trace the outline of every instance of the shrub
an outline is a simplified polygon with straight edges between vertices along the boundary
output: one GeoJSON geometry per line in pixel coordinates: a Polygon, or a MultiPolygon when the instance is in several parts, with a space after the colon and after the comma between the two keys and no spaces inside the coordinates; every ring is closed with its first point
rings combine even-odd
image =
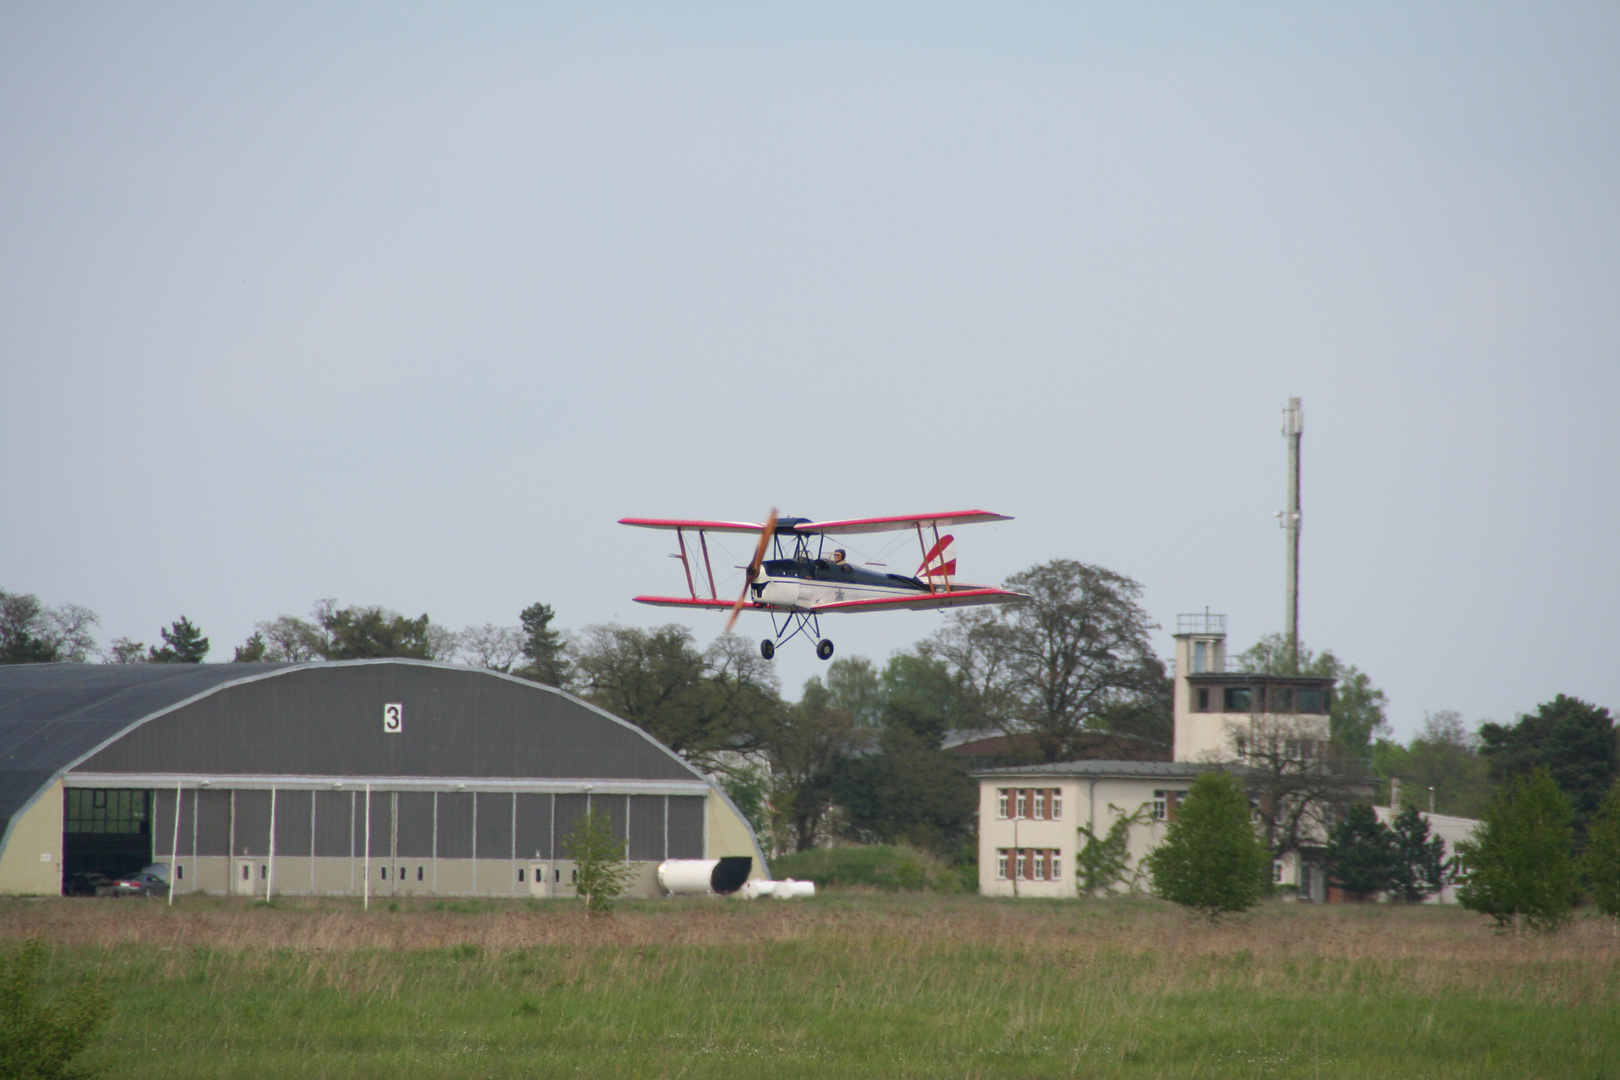
{"type": "Polygon", "coordinates": [[[44,955],[44,944],[34,939],[0,959],[0,1077],[34,1080],[57,1080],[75,1075],[67,1071],[68,1062],[84,1048],[106,1017],[110,1007],[106,993],[97,985],[81,986],[47,1005],[39,1001],[37,986],[44,955]]]}
{"type": "Polygon", "coordinates": [[[1571,853],[1573,813],[1569,802],[1545,768],[1539,768],[1494,793],[1473,836],[1457,845],[1458,855],[1468,867],[1468,876],[1457,891],[1460,904],[1492,917],[1500,927],[1517,930],[1521,925],[1543,932],[1554,932],[1569,919],[1576,893],[1577,875],[1571,853]]]}
{"type": "Polygon", "coordinates": [[[631,880],[635,870],[625,861],[625,841],[614,834],[609,817],[591,810],[581,818],[565,840],[577,867],[576,892],[586,900],[588,912],[594,915],[606,914],[611,910],[614,899],[621,895],[631,880]]]}
{"type": "Polygon", "coordinates": [[[1592,888],[1593,900],[1599,910],[1613,918],[1620,919],[1620,780],[1610,788],[1588,830],[1587,845],[1583,860],[1583,868],[1592,888]]]}
{"type": "Polygon", "coordinates": [[[1158,895],[1203,914],[1212,922],[1225,913],[1243,911],[1258,902],[1265,887],[1271,857],[1255,835],[1248,797],[1239,782],[1227,772],[1202,773],[1194,782],[1176,820],[1169,825],[1164,841],[1144,860],[1158,895]]]}
{"type": "Polygon", "coordinates": [[[1415,806],[1409,806],[1395,818],[1391,832],[1394,847],[1391,886],[1395,898],[1408,903],[1418,903],[1442,889],[1446,882],[1444,842],[1439,836],[1430,838],[1428,821],[1415,806]]]}
{"type": "Polygon", "coordinates": [[[976,889],[976,883],[957,870],[916,849],[897,846],[875,845],[814,849],[774,859],[770,868],[777,878],[793,878],[812,881],[819,887],[872,887],[891,892],[902,891],[960,892],[976,889]]]}

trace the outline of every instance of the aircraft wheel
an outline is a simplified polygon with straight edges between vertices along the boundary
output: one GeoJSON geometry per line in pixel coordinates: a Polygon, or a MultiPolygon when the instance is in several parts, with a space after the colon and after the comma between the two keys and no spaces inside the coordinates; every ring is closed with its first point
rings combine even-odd
{"type": "Polygon", "coordinates": [[[769,660],[773,659],[775,651],[773,642],[769,639],[763,639],[760,644],[760,652],[764,659],[769,660]]]}
{"type": "Polygon", "coordinates": [[[828,639],[823,639],[816,645],[816,653],[819,659],[825,661],[830,659],[834,652],[834,647],[832,642],[828,639]]]}

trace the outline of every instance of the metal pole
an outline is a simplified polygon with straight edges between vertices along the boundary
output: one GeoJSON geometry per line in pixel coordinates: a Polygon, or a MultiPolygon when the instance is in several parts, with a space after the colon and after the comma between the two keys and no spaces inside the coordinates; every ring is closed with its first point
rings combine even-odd
{"type": "Polygon", "coordinates": [[[1286,532],[1286,590],[1285,635],[1289,666],[1296,666],[1298,661],[1299,633],[1298,575],[1301,520],[1300,480],[1301,476],[1300,452],[1303,427],[1301,398],[1290,398],[1284,413],[1283,435],[1287,441],[1288,458],[1287,503],[1282,524],[1286,532]]]}
{"type": "Polygon", "coordinates": [[[369,910],[369,898],[371,889],[370,868],[371,826],[371,786],[369,782],[365,785],[365,797],[366,801],[365,814],[364,877],[363,910],[369,910]]]}
{"type": "Polygon", "coordinates": [[[275,850],[277,789],[272,786],[271,793],[269,846],[267,875],[266,884],[266,903],[272,900],[275,869],[275,850]]]}
{"type": "Polygon", "coordinates": [[[168,905],[172,906],[178,875],[178,841],[180,826],[181,803],[183,790],[181,782],[177,781],[176,790],[176,801],[170,869],[168,897],[167,901],[168,905]]]}

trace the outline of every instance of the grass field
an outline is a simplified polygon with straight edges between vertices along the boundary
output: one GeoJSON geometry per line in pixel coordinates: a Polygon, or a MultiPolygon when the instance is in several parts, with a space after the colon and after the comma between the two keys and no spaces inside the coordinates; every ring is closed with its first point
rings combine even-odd
{"type": "Polygon", "coordinates": [[[13,942],[37,936],[51,944],[50,989],[90,976],[106,979],[118,1001],[106,1034],[82,1061],[118,1077],[971,1077],[1546,1077],[1620,1080],[1620,946],[1607,922],[1586,920],[1554,938],[1496,936],[1477,916],[1455,909],[1273,904],[1212,929],[1159,902],[1132,900],[1055,903],[952,896],[827,893],[810,902],[634,902],[590,925],[575,902],[411,902],[364,911],[342,900],[256,902],[220,899],[0,901],[0,935],[13,942]]]}

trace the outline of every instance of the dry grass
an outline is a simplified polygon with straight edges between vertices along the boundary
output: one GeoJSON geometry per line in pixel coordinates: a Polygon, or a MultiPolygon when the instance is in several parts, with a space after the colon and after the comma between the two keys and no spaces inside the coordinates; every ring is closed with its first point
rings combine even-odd
{"type": "MultiPolygon", "coordinates": [[[[385,902],[364,913],[353,901],[187,898],[176,901],[0,901],[0,935],[15,940],[39,936],[55,947],[60,977],[92,972],[138,988],[114,1029],[116,1047],[164,1048],[168,1075],[268,1075],[299,1054],[322,1065],[310,1075],[463,1075],[469,1052],[483,1075],[559,1074],[580,1069],[625,1075],[709,1075],[750,1060],[780,1075],[1294,1075],[1313,1067],[1321,1076],[1620,1075],[1620,945],[1607,922],[1585,919],[1557,936],[1504,937],[1458,908],[1336,907],[1276,904],[1212,927],[1155,901],[1050,902],[839,893],[808,902],[630,902],[608,919],[587,921],[576,902],[385,902]],[[225,1041],[255,1050],[226,1071],[211,1049],[225,1041]],[[177,1014],[194,1028],[172,1031],[177,1014]]],[[[125,1056],[122,1068],[138,1076],[144,1067],[125,1056]]]]}

